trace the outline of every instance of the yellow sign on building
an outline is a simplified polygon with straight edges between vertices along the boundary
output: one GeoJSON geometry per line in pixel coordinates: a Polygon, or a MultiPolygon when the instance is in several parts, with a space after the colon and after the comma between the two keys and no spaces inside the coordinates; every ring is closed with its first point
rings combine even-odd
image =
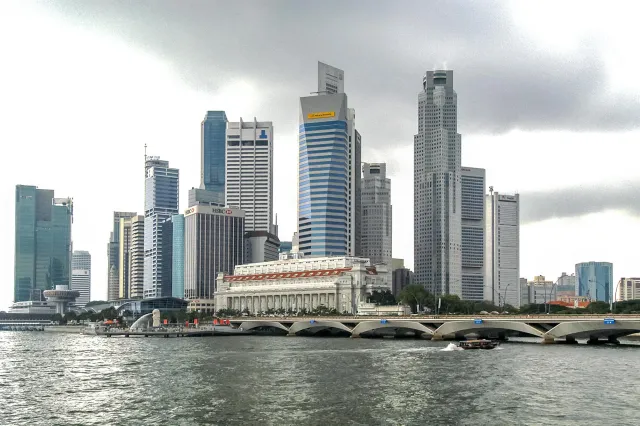
{"type": "Polygon", "coordinates": [[[330,112],[325,112],[309,113],[308,115],[308,119],[317,119],[334,117],[336,112],[332,111],[328,111],[330,112]]]}

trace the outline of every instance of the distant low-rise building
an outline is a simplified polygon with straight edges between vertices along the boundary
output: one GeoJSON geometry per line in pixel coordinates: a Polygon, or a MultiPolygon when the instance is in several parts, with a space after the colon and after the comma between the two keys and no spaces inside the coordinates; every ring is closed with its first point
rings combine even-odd
{"type": "Polygon", "coordinates": [[[564,297],[570,297],[576,295],[576,284],[577,282],[575,274],[568,275],[568,274],[562,271],[562,275],[557,279],[556,286],[556,294],[557,298],[564,297]]]}
{"type": "Polygon", "coordinates": [[[626,278],[622,277],[617,284],[616,299],[618,301],[622,301],[635,300],[640,299],[640,278],[626,278]]]}
{"type": "Polygon", "coordinates": [[[533,280],[528,282],[528,295],[529,303],[536,304],[545,304],[551,301],[556,300],[555,288],[555,284],[551,281],[547,281],[544,276],[535,276],[533,280]]]}

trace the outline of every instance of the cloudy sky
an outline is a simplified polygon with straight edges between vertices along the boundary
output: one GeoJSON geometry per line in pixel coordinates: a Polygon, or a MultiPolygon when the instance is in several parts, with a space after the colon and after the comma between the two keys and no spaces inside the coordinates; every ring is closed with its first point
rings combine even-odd
{"type": "Polygon", "coordinates": [[[318,59],[345,70],[345,89],[363,139],[363,161],[387,161],[391,179],[394,211],[394,255],[413,265],[412,139],[417,129],[417,97],[425,70],[453,68],[465,166],[486,168],[488,183],[498,191],[521,193],[521,277],[542,274],[554,279],[563,271],[572,272],[576,262],[594,260],[614,262],[614,278],[640,274],[640,264],[634,242],[640,240],[640,166],[640,57],[635,54],[640,33],[636,20],[639,11],[634,2],[599,2],[381,1],[264,2],[77,0],[43,1],[0,1],[0,140],[4,153],[0,176],[0,222],[6,225],[0,244],[0,309],[13,299],[14,195],[16,183],[55,189],[57,196],[71,196],[75,199],[74,247],[93,253],[93,300],[106,298],[106,249],[113,210],[143,212],[143,147],[181,169],[181,208],[186,208],[188,189],[199,184],[199,127],[206,110],[225,110],[231,120],[256,118],[275,123],[275,210],[278,214],[281,239],[288,240],[295,228],[298,99],[315,90],[318,59]]]}

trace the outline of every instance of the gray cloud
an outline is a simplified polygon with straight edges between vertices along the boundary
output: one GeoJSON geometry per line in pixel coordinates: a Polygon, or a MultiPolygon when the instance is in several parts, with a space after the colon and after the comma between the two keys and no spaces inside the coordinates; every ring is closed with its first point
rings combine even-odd
{"type": "Polygon", "coordinates": [[[536,192],[524,193],[520,194],[521,210],[521,224],[532,223],[554,218],[565,218],[574,217],[611,210],[622,210],[636,216],[640,216],[640,182],[630,182],[621,186],[611,187],[606,186],[594,187],[577,187],[548,192],[536,192]]]}
{"type": "Polygon", "coordinates": [[[518,33],[503,3],[455,1],[352,2],[329,0],[322,2],[275,1],[266,2],[166,1],[131,1],[63,0],[49,4],[66,17],[112,34],[167,61],[189,85],[200,91],[213,92],[235,76],[245,76],[256,80],[268,93],[273,107],[268,112],[283,130],[295,130],[297,115],[297,98],[315,89],[316,60],[322,60],[344,69],[346,88],[352,106],[358,110],[358,124],[367,145],[376,146],[411,144],[416,127],[416,100],[424,71],[445,65],[454,69],[460,108],[459,127],[462,133],[501,133],[511,129],[620,130],[638,127],[640,104],[630,97],[605,93],[606,84],[601,53],[597,43],[585,40],[581,48],[569,54],[544,52],[534,48],[523,34],[518,33]]]}

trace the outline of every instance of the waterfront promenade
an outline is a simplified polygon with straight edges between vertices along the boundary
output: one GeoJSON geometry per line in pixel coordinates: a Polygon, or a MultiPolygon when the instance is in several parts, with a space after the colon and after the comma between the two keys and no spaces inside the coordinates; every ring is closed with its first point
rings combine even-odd
{"type": "Polygon", "coordinates": [[[456,315],[447,316],[404,316],[382,317],[363,316],[323,317],[251,317],[233,318],[229,321],[234,326],[245,331],[271,329],[279,330],[291,336],[323,333],[339,335],[348,335],[354,338],[381,335],[405,336],[409,335],[434,340],[462,339],[467,335],[472,333],[484,338],[491,337],[504,339],[513,334],[539,338],[546,343],[553,343],[558,340],[574,344],[579,339],[585,339],[590,343],[618,343],[619,338],[640,332],[640,315],[480,315],[476,316],[456,315]]]}

